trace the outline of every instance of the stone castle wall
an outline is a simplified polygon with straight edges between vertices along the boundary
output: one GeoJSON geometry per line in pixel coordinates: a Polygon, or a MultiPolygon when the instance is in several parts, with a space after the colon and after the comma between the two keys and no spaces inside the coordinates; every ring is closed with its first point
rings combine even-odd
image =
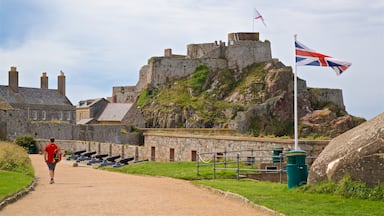
{"type": "Polygon", "coordinates": [[[231,69],[236,69],[240,70],[254,63],[267,62],[272,60],[272,57],[270,43],[269,41],[264,42],[258,41],[237,41],[232,45],[230,45],[226,48],[225,57],[228,61],[228,67],[231,69]]]}
{"type": "Polygon", "coordinates": [[[331,102],[337,105],[340,109],[345,110],[345,106],[343,100],[342,90],[340,89],[317,88],[310,88],[309,91],[310,95],[310,99],[313,104],[319,104],[324,103],[331,102]]]}
{"type": "Polygon", "coordinates": [[[209,43],[195,44],[191,44],[187,45],[187,54],[188,58],[195,59],[199,58],[203,58],[205,56],[210,52],[215,49],[219,47],[219,46],[216,41],[216,43],[209,43]]]}
{"type": "Polygon", "coordinates": [[[115,103],[134,103],[136,100],[137,95],[136,86],[114,86],[112,90],[112,102],[115,103]]]}
{"type": "Polygon", "coordinates": [[[110,142],[118,144],[124,144],[139,145],[143,143],[143,139],[140,133],[132,131],[131,126],[119,125],[101,125],[97,124],[93,125],[76,125],[56,122],[58,123],[34,122],[11,121],[7,123],[0,123],[3,129],[0,130],[0,135],[2,139],[14,140],[18,136],[31,136],[43,139],[48,139],[51,137],[62,140],[80,140],[100,142],[110,142]],[[13,136],[6,137],[7,133],[11,132],[13,136]]]}
{"type": "MultiPolygon", "coordinates": [[[[284,151],[293,150],[294,148],[294,144],[293,140],[253,138],[249,137],[223,136],[193,135],[194,134],[168,134],[152,132],[146,132],[144,135],[144,146],[147,158],[151,160],[166,162],[172,161],[170,158],[170,152],[173,151],[174,153],[173,161],[192,161],[193,159],[194,152],[215,152],[234,151],[250,149],[259,150],[271,150],[269,151],[261,151],[254,154],[261,154],[259,156],[271,158],[273,147],[283,147],[284,151]]],[[[308,156],[318,156],[323,149],[327,145],[329,141],[300,141],[299,144],[300,149],[305,150],[308,156]]]]}
{"type": "Polygon", "coordinates": [[[220,42],[196,44],[191,44],[187,45],[187,56],[173,55],[170,49],[166,49],[166,56],[160,57],[153,57],[148,60],[148,64],[142,67],[140,71],[140,77],[133,94],[138,95],[142,89],[150,86],[154,87],[158,87],[172,80],[184,78],[192,74],[198,65],[204,64],[213,69],[230,68],[239,71],[250,64],[268,61],[272,60],[270,42],[268,41],[263,42],[258,40],[260,34],[256,33],[238,33],[234,34],[228,34],[228,40],[232,42],[227,47],[224,42],[220,42]],[[231,40],[231,36],[236,35],[236,40],[231,40]]]}

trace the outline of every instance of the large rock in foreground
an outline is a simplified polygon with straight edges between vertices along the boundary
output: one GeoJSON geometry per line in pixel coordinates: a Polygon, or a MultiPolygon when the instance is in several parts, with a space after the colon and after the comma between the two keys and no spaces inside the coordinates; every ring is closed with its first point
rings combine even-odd
{"type": "Polygon", "coordinates": [[[384,112],[374,118],[346,132],[332,140],[321,153],[312,165],[310,170],[308,183],[311,184],[327,180],[339,181],[346,175],[350,176],[353,180],[363,182],[370,186],[374,186],[380,183],[384,183],[384,112]]]}

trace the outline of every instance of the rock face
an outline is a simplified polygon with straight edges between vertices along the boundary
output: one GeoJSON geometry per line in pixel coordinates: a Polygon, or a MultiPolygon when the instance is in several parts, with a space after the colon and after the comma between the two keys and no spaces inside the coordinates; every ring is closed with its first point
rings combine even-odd
{"type": "Polygon", "coordinates": [[[321,153],[312,165],[310,170],[308,183],[311,184],[327,180],[338,181],[342,179],[346,175],[350,176],[353,180],[363,182],[370,186],[374,186],[384,182],[384,112],[376,117],[346,132],[332,140],[321,153]]]}
{"type": "MultiPolygon", "coordinates": [[[[199,91],[195,92],[190,87],[188,79],[173,81],[153,92],[158,92],[141,108],[147,123],[146,127],[165,128],[185,127],[190,128],[223,128],[228,127],[236,130],[241,133],[257,136],[267,135],[284,136],[293,136],[293,77],[292,68],[286,66],[277,59],[271,61],[253,64],[241,70],[236,72],[228,68],[224,69],[215,69],[207,67],[209,72],[199,91]]],[[[364,120],[352,116],[347,113],[343,104],[342,91],[338,89],[330,89],[308,88],[305,80],[298,79],[298,114],[300,118],[300,136],[319,136],[334,137],[362,123],[364,120]]]]}

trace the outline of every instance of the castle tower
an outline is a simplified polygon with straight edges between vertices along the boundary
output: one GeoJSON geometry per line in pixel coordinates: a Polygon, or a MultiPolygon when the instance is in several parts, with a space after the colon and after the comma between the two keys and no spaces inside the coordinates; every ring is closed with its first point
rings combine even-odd
{"type": "Polygon", "coordinates": [[[229,33],[228,36],[228,43],[229,45],[233,45],[236,41],[259,41],[259,33],[257,32],[238,32],[234,33],[229,33]]]}
{"type": "Polygon", "coordinates": [[[9,74],[9,79],[8,88],[12,91],[17,93],[18,91],[19,86],[18,79],[18,70],[17,72],[16,67],[12,66],[10,69],[9,74]]]}
{"type": "Polygon", "coordinates": [[[64,96],[66,95],[65,88],[65,76],[63,72],[61,70],[60,73],[58,76],[58,90],[59,94],[64,96]]]}
{"type": "Polygon", "coordinates": [[[41,85],[41,89],[48,89],[48,77],[46,72],[43,72],[40,80],[41,82],[40,81],[41,85]]]}

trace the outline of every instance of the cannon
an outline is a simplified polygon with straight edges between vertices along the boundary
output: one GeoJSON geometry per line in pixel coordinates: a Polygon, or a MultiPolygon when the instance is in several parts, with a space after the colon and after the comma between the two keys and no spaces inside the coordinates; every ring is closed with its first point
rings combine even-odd
{"type": "Polygon", "coordinates": [[[104,161],[104,158],[108,156],[108,154],[98,154],[94,156],[87,162],[87,165],[91,165],[95,163],[100,163],[104,161]]]}
{"type": "Polygon", "coordinates": [[[120,158],[122,156],[118,155],[114,155],[116,156],[112,156],[108,157],[100,163],[100,167],[106,166],[110,166],[116,163],[116,159],[120,158]]]}
{"type": "Polygon", "coordinates": [[[92,151],[88,152],[85,152],[79,156],[76,160],[76,162],[79,162],[87,160],[91,160],[92,156],[92,155],[96,154],[96,151],[92,151]]]}
{"type": "Polygon", "coordinates": [[[81,154],[87,151],[85,150],[78,150],[80,151],[76,151],[71,154],[71,155],[66,158],[67,161],[68,159],[68,161],[72,159],[77,160],[78,156],[79,158],[81,154]]]}
{"type": "Polygon", "coordinates": [[[133,161],[134,159],[134,157],[126,157],[128,158],[123,158],[119,160],[119,161],[112,165],[112,167],[117,168],[117,167],[121,167],[127,165],[128,165],[129,160],[130,161],[133,161]]]}

